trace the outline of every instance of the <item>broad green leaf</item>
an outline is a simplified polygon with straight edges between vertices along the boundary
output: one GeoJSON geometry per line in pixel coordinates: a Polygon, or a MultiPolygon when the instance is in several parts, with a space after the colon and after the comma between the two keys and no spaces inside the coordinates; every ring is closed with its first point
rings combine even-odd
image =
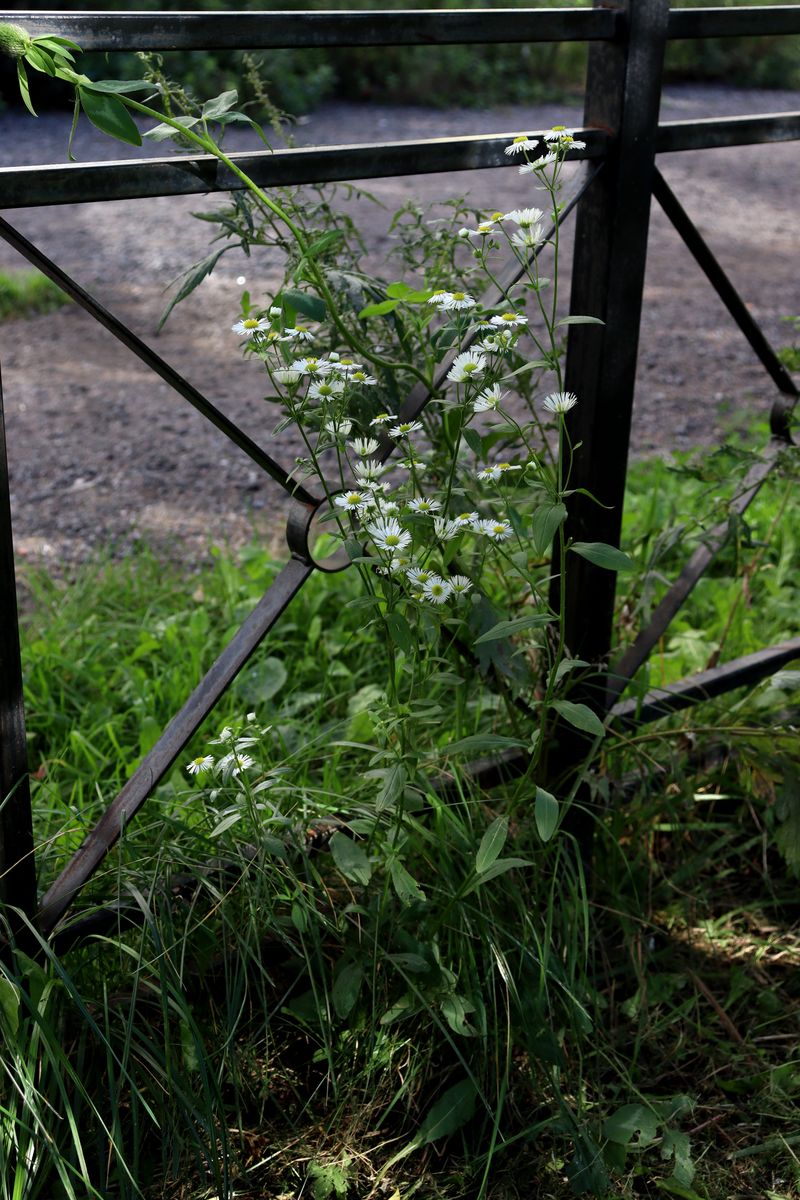
{"type": "Polygon", "coordinates": [[[552,794],[538,786],[536,792],[534,816],[537,830],[543,842],[550,841],[557,826],[559,814],[559,802],[552,794]]]}
{"type": "Polygon", "coordinates": [[[441,753],[449,755],[457,753],[474,753],[482,751],[498,751],[516,748],[524,748],[526,743],[518,739],[488,733],[469,736],[442,747],[441,753]]]}
{"type": "Polygon", "coordinates": [[[175,307],[198,287],[202,281],[212,272],[218,260],[231,247],[227,246],[215,251],[192,267],[184,274],[181,286],[169,303],[161,317],[157,329],[161,330],[175,307]]]}
{"type": "MultiPolygon", "coordinates": [[[[179,137],[181,131],[175,129],[172,124],[162,123],[146,131],[143,136],[147,139],[158,142],[167,140],[179,137]]],[[[187,130],[192,128],[199,123],[200,118],[187,115],[180,115],[172,118],[177,124],[187,130]]]]}
{"type": "Polygon", "coordinates": [[[533,613],[526,616],[500,622],[477,638],[473,644],[477,645],[495,640],[508,637],[520,631],[545,625],[551,623],[554,618],[550,613],[533,613]]]}
{"type": "Polygon", "coordinates": [[[368,884],[372,875],[372,868],[364,849],[357,843],[340,831],[335,831],[331,838],[329,845],[332,856],[336,865],[344,876],[364,886],[368,884]]]}
{"type": "Polygon", "coordinates": [[[601,542],[572,542],[569,549],[599,567],[618,572],[630,571],[635,569],[635,563],[627,554],[615,547],[601,542]]]}
{"type": "Polygon", "coordinates": [[[31,44],[28,49],[25,55],[25,61],[35,69],[52,77],[56,73],[50,56],[46,51],[41,49],[35,44],[31,44]]]}
{"type": "Polygon", "coordinates": [[[396,893],[402,904],[407,905],[417,902],[426,902],[426,897],[425,893],[403,865],[396,858],[389,861],[389,873],[396,893]]]}
{"type": "Polygon", "coordinates": [[[447,1090],[443,1095],[432,1107],[425,1118],[413,1142],[416,1147],[425,1146],[448,1136],[460,1128],[470,1120],[474,1112],[476,1096],[475,1086],[472,1081],[466,1079],[447,1090]]]}
{"type": "Polygon", "coordinates": [[[567,513],[566,506],[561,502],[553,504],[544,504],[539,506],[534,510],[531,520],[531,536],[535,552],[540,556],[544,556],[550,551],[553,540],[557,531],[566,519],[567,513]]]}
{"type": "Polygon", "coordinates": [[[476,1031],[468,1020],[468,1016],[476,1011],[474,1004],[454,993],[446,996],[441,1002],[440,1009],[448,1024],[453,1031],[463,1036],[476,1036],[476,1031]]]}
{"type": "Polygon", "coordinates": [[[476,889],[494,878],[511,870],[532,865],[529,861],[520,858],[513,857],[509,858],[497,859],[472,881],[464,892],[465,896],[476,889]]]}
{"type": "Polygon", "coordinates": [[[376,810],[382,811],[392,806],[402,794],[407,780],[407,773],[403,763],[395,763],[384,772],[384,781],[376,799],[376,810]]]}
{"type": "Polygon", "coordinates": [[[598,318],[590,316],[573,315],[575,316],[568,316],[559,320],[556,324],[558,326],[587,324],[602,325],[606,323],[598,318]]]}
{"type": "Polygon", "coordinates": [[[381,316],[389,313],[395,310],[399,305],[401,301],[394,299],[389,299],[384,301],[366,306],[357,313],[359,319],[362,319],[374,316],[381,316]]]}
{"type": "Polygon", "coordinates": [[[145,91],[153,92],[156,86],[151,82],[139,80],[103,80],[97,81],[93,80],[82,86],[82,90],[88,90],[94,92],[119,95],[145,91]]]}
{"type": "Polygon", "coordinates": [[[249,706],[270,700],[282,689],[288,678],[288,672],[282,660],[273,655],[252,664],[236,686],[236,691],[249,706]]]}
{"type": "Polygon", "coordinates": [[[603,1123],[603,1135],[611,1141],[626,1146],[632,1145],[633,1148],[643,1148],[649,1145],[656,1139],[658,1131],[658,1119],[651,1109],[641,1104],[631,1104],[622,1106],[603,1123]],[[634,1143],[633,1139],[638,1133],[638,1138],[634,1143]]]}
{"type": "Polygon", "coordinates": [[[349,963],[339,970],[334,981],[332,992],[333,1005],[338,1016],[343,1019],[349,1015],[357,1001],[363,979],[363,967],[358,963],[349,963]]]}
{"type": "Polygon", "coordinates": [[[314,321],[319,322],[324,321],[327,311],[326,303],[317,296],[294,289],[285,289],[280,296],[281,301],[296,311],[302,313],[314,321]]]}
{"type": "Polygon", "coordinates": [[[233,109],[238,101],[238,94],[236,90],[230,90],[222,93],[204,103],[201,110],[202,117],[208,120],[214,120],[233,109]]]}
{"type": "Polygon", "coordinates": [[[80,53],[82,48],[75,42],[63,37],[53,35],[49,35],[44,37],[38,37],[34,39],[35,43],[64,54],[67,58],[72,56],[66,54],[66,50],[73,50],[80,53]]]}
{"type": "Polygon", "coordinates": [[[497,859],[505,844],[508,834],[508,819],[504,817],[498,817],[493,821],[484,834],[476,855],[475,869],[478,874],[484,873],[493,862],[497,859]]]}
{"type": "Polygon", "coordinates": [[[674,1162],[673,1178],[680,1186],[691,1188],[695,1174],[695,1166],[692,1160],[689,1135],[683,1132],[669,1128],[664,1130],[661,1147],[661,1158],[666,1160],[673,1156],[674,1162]]]}
{"type": "Polygon", "coordinates": [[[557,700],[553,702],[553,706],[560,715],[573,726],[592,735],[601,737],[605,735],[605,728],[597,715],[586,705],[564,700],[557,700]]]}
{"type": "Polygon", "coordinates": [[[417,644],[408,621],[400,612],[395,610],[385,615],[385,622],[392,641],[407,655],[413,655],[417,644]]]}
{"type": "Polygon", "coordinates": [[[344,239],[344,233],[340,230],[330,230],[322,235],[309,245],[305,253],[304,257],[313,259],[335,246],[339,245],[344,239]]]}
{"type": "Polygon", "coordinates": [[[389,285],[386,289],[386,294],[388,298],[401,300],[407,303],[422,303],[427,301],[431,297],[432,293],[431,289],[425,290],[417,290],[402,282],[397,282],[389,285]]]}
{"type": "Polygon", "coordinates": [[[476,456],[481,456],[483,449],[481,436],[478,431],[467,426],[463,431],[462,436],[469,447],[476,456]]]}
{"type": "Polygon", "coordinates": [[[127,144],[142,146],[142,137],[130,114],[120,99],[112,94],[104,94],[80,86],[79,93],[82,107],[90,122],[103,132],[110,136],[127,144]]]}
{"type": "Polygon", "coordinates": [[[4,976],[0,974],[0,1008],[6,1028],[12,1037],[16,1035],[19,1025],[20,994],[18,987],[4,976]]]}

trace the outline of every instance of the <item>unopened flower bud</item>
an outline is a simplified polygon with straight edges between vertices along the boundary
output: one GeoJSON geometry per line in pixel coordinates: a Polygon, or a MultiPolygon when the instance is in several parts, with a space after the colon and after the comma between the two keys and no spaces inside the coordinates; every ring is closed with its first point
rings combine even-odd
{"type": "Polygon", "coordinates": [[[23,58],[30,48],[32,39],[25,29],[16,25],[1,23],[0,28],[0,51],[12,58],[17,59],[23,58]]]}

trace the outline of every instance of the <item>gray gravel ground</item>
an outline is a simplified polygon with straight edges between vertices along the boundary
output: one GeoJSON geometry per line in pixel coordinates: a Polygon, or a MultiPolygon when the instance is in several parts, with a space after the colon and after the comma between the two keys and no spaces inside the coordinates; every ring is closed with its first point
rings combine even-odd
{"type": "MultiPolygon", "coordinates": [[[[79,560],[111,545],[119,554],[141,537],[172,557],[202,559],[213,541],[238,544],[255,533],[281,546],[283,519],[282,493],[239,452],[80,310],[72,306],[47,316],[0,325],[0,346],[11,469],[13,517],[18,554],[57,565],[79,560]]],[[[271,439],[272,412],[263,405],[262,378],[255,365],[242,363],[230,325],[237,316],[241,274],[254,296],[275,286],[279,264],[268,254],[248,261],[231,253],[158,335],[154,332],[164,304],[163,290],[182,269],[208,252],[208,226],[189,215],[215,202],[201,196],[8,211],[4,216],[72,274],[277,457],[289,463],[297,451],[289,432],[271,439]]],[[[638,457],[714,443],[769,413],[773,386],[656,205],[652,221],[632,449],[638,457]]],[[[800,194],[800,156],[796,143],[663,155],[658,164],[775,344],[788,339],[781,317],[799,312],[796,197],[800,194]]],[[[298,144],[335,144],[546,128],[557,121],[580,124],[579,111],[553,107],[440,111],[336,103],[325,106],[297,129],[298,144]]],[[[364,183],[387,207],[366,206],[360,218],[376,257],[387,251],[389,215],[406,199],[438,200],[467,189],[480,207],[507,209],[530,200],[529,183],[512,170],[401,178],[364,183]]],[[[661,120],[798,110],[800,94],[695,86],[666,89],[661,120]]],[[[65,160],[68,122],[57,114],[34,120],[18,113],[0,114],[0,166],[65,160]]],[[[119,158],[119,146],[84,128],[75,147],[82,160],[119,158]]],[[[0,241],[0,270],[25,266],[17,254],[0,241]]]]}

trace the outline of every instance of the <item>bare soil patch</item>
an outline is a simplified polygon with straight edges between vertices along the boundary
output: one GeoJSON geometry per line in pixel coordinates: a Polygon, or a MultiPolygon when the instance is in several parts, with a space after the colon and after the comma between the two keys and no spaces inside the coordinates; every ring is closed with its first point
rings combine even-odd
{"type": "MultiPolygon", "coordinates": [[[[281,547],[285,505],[281,491],[251,465],[250,461],[78,308],[71,306],[52,315],[0,325],[0,347],[10,460],[14,530],[19,554],[63,566],[108,548],[121,554],[143,539],[171,558],[202,559],[212,543],[240,544],[255,534],[281,547]]],[[[278,264],[267,254],[248,260],[231,253],[156,337],[164,289],[179,272],[208,252],[209,227],[189,214],[215,205],[214,197],[179,197],[23,210],[4,214],[282,462],[291,463],[298,449],[289,431],[273,439],[274,410],[264,404],[262,376],[255,365],[243,363],[230,327],[238,311],[240,274],[253,294],[268,294],[278,280],[278,264]]],[[[654,205],[641,339],[632,450],[639,457],[715,443],[767,416],[775,388],[659,209],[654,205]]],[[[796,143],[663,155],[658,164],[776,346],[788,338],[781,317],[799,312],[796,197],[800,192],[800,158],[796,143]]],[[[326,144],[535,129],[563,120],[580,124],[580,113],[564,107],[447,111],[332,103],[313,115],[296,131],[299,144],[326,144]]],[[[425,203],[468,191],[478,206],[507,209],[531,200],[530,184],[513,169],[363,182],[386,207],[364,206],[360,218],[376,259],[387,251],[390,214],[409,197],[425,203]]],[[[665,92],[662,120],[800,108],[800,95],[695,86],[665,92]]],[[[0,165],[65,160],[68,120],[52,114],[38,120],[9,112],[0,116],[0,165]]],[[[76,152],[84,160],[120,157],[117,146],[84,130],[76,152]]],[[[25,266],[17,254],[0,241],[0,270],[25,266]]]]}

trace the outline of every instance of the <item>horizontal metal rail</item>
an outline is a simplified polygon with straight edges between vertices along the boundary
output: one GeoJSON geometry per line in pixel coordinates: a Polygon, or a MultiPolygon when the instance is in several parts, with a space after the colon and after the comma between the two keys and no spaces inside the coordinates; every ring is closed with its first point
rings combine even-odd
{"type": "Polygon", "coordinates": [[[315,569],[313,564],[292,557],[266,591],[261,600],[181,708],[42,899],[38,919],[41,934],[48,936],[71,903],[167,772],[220,697],[315,569]]]}
{"type": "Polygon", "coordinates": [[[73,13],[45,12],[35,10],[0,12],[0,22],[8,21],[22,26],[35,36],[58,35],[74,39],[84,50],[113,51],[224,49],[237,50],[412,45],[473,44],[609,40],[615,37],[620,14],[612,9],[485,9],[457,10],[306,12],[122,12],[112,11],[73,13]]]}
{"type": "Polygon", "coordinates": [[[620,702],[612,708],[609,715],[617,725],[630,728],[653,721],[690,706],[714,698],[739,687],[754,685],[800,657],[800,638],[796,638],[739,658],[719,666],[647,692],[645,696],[620,702]]]}
{"type": "Polygon", "coordinates": [[[658,154],[682,151],[731,147],[753,144],[761,144],[800,139],[800,111],[790,111],[781,113],[722,118],[712,118],[666,122],[659,125],[656,149],[658,154]]]}
{"type": "Polygon", "coordinates": [[[669,14],[668,39],[692,39],[712,37],[757,36],[770,36],[800,34],[800,5],[778,5],[765,7],[753,5],[739,8],[717,7],[690,9],[672,9],[669,14]]]}
{"type": "MultiPolygon", "coordinates": [[[[232,155],[231,159],[261,187],[280,187],[304,184],[519,166],[504,151],[519,130],[506,133],[459,137],[252,152],[232,155]]],[[[167,157],[99,163],[53,165],[0,169],[0,208],[15,208],[100,200],[111,200],[241,189],[245,185],[212,155],[167,157]]],[[[582,130],[576,136],[587,142],[586,150],[573,152],[571,159],[601,159],[609,144],[608,134],[599,130],[582,130]]]]}

